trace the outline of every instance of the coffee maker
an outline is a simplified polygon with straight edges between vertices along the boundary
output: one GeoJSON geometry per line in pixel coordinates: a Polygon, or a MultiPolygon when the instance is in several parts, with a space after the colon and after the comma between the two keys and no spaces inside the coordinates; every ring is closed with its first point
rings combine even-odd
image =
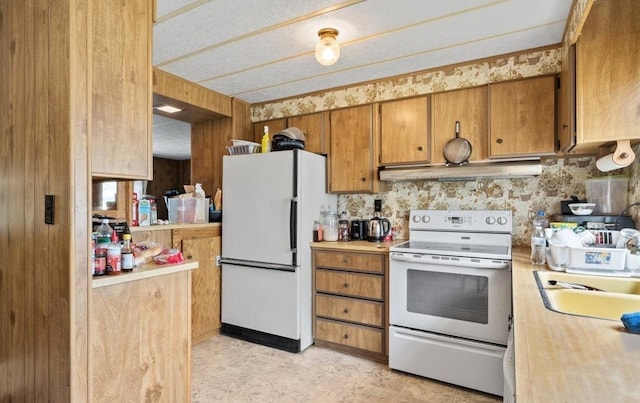
{"type": "Polygon", "coordinates": [[[383,200],[377,199],[374,202],[374,217],[369,220],[368,225],[368,233],[367,237],[369,242],[382,242],[387,234],[388,235],[391,229],[391,225],[389,220],[385,218],[380,217],[382,201],[383,200]]]}

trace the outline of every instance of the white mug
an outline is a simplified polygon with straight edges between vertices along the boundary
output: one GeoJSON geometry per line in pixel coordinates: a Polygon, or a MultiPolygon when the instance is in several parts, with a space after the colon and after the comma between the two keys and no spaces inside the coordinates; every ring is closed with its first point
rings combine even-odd
{"type": "Polygon", "coordinates": [[[586,230],[576,234],[582,245],[586,247],[594,244],[596,240],[595,236],[592,231],[586,230]]]}

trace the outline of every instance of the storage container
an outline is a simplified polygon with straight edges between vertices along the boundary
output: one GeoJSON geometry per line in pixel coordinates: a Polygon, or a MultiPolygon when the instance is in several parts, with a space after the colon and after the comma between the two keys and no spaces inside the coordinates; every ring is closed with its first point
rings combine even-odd
{"type": "Polygon", "coordinates": [[[591,231],[595,239],[595,244],[593,247],[569,248],[569,258],[568,267],[572,269],[587,270],[602,270],[621,271],[625,269],[626,258],[627,252],[626,248],[615,248],[616,244],[620,235],[620,231],[613,231],[603,230],[601,231],[591,231]]]}
{"type": "Polygon", "coordinates": [[[209,205],[209,198],[168,198],[168,210],[169,222],[173,224],[188,223],[208,223],[209,205]]]}
{"type": "Polygon", "coordinates": [[[625,208],[627,204],[627,198],[628,176],[623,175],[610,176],[585,179],[585,188],[587,201],[590,203],[597,203],[593,214],[620,214],[625,208]]]}

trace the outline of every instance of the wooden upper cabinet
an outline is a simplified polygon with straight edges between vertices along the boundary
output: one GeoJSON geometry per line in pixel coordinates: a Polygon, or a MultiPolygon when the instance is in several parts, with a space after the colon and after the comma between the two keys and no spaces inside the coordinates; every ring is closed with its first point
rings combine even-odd
{"type": "Polygon", "coordinates": [[[253,123],[254,140],[253,141],[260,144],[264,133],[264,126],[268,126],[269,130],[270,138],[272,139],[274,134],[276,134],[287,127],[286,118],[279,118],[253,123]]]}
{"type": "Polygon", "coordinates": [[[555,76],[545,76],[521,80],[497,83],[489,85],[489,110],[490,120],[489,143],[489,158],[497,158],[519,156],[532,156],[551,155],[555,154],[555,76]]]}
{"type": "Polygon", "coordinates": [[[636,0],[601,0],[594,3],[584,25],[576,46],[576,104],[577,120],[576,127],[577,141],[576,150],[591,149],[609,141],[628,139],[640,139],[640,53],[639,49],[640,39],[640,2],[636,0]]]}
{"type": "Polygon", "coordinates": [[[459,136],[471,142],[472,150],[469,161],[476,161],[488,159],[487,142],[488,122],[487,103],[487,87],[483,86],[434,94],[432,98],[432,118],[433,148],[432,163],[445,163],[443,150],[448,141],[455,138],[455,123],[460,121],[460,129],[459,136]]]}
{"type": "Polygon", "coordinates": [[[325,139],[325,128],[327,124],[325,117],[327,115],[323,112],[287,117],[287,127],[298,127],[305,135],[305,150],[311,152],[321,154],[326,154],[325,139]]]}
{"type": "Polygon", "coordinates": [[[94,177],[151,180],[152,176],[152,135],[151,131],[152,99],[152,0],[132,0],[124,2],[114,2],[106,0],[92,2],[91,35],[91,95],[92,115],[91,126],[92,148],[92,173],[94,177]]]}
{"type": "Polygon", "coordinates": [[[330,144],[328,164],[329,170],[329,191],[333,193],[368,193],[380,191],[380,184],[377,175],[377,151],[375,145],[374,113],[377,109],[370,105],[359,106],[336,110],[330,112],[330,144]]]}
{"type": "Polygon", "coordinates": [[[380,165],[388,165],[408,163],[425,163],[429,162],[430,151],[429,142],[428,108],[429,96],[420,97],[380,103],[380,165]]]}

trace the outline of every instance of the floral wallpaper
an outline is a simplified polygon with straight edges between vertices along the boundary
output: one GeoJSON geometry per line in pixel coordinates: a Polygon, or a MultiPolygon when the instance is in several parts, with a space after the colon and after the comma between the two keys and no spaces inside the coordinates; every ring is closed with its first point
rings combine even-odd
{"type": "MultiPolygon", "coordinates": [[[[338,211],[345,211],[350,219],[357,218],[368,218],[373,216],[374,199],[382,199],[382,216],[389,218],[396,229],[398,238],[408,238],[409,213],[411,209],[472,209],[511,210],[513,215],[513,245],[528,245],[530,237],[530,221],[539,209],[545,210],[550,217],[560,214],[560,201],[569,200],[573,194],[582,200],[586,198],[585,187],[585,179],[593,177],[624,174],[629,175],[629,190],[627,200],[628,204],[640,201],[640,165],[637,160],[629,167],[608,173],[599,172],[595,165],[596,158],[591,156],[577,157],[550,159],[543,161],[542,174],[538,177],[514,179],[480,179],[475,181],[457,182],[419,181],[390,183],[389,190],[386,194],[372,195],[357,194],[353,195],[340,195],[338,199],[338,211]]],[[[640,209],[634,208],[631,215],[635,223],[640,223],[640,209]]],[[[634,151],[640,156],[640,145],[634,151]]]]}
{"type": "Polygon", "coordinates": [[[464,65],[459,65],[419,72],[387,79],[383,79],[373,83],[357,84],[349,87],[268,103],[252,105],[252,121],[259,121],[365,104],[442,91],[484,85],[494,82],[558,73],[560,69],[560,48],[550,48],[542,50],[536,50],[474,62],[464,65]]]}
{"type": "MultiPolygon", "coordinates": [[[[381,199],[383,204],[382,215],[390,219],[399,239],[407,239],[409,214],[411,209],[511,209],[514,218],[513,241],[514,245],[528,245],[530,237],[530,220],[541,208],[551,217],[560,213],[560,201],[569,199],[573,195],[586,199],[584,180],[591,177],[624,174],[629,176],[627,203],[640,202],[640,167],[637,159],[630,167],[607,173],[599,172],[595,165],[596,157],[590,156],[569,157],[565,158],[551,158],[543,160],[542,174],[536,177],[517,179],[486,179],[462,182],[419,181],[390,183],[388,193],[375,195],[365,194],[339,195],[338,200],[338,211],[345,211],[349,219],[372,217],[374,199],[381,199]]],[[[534,50],[420,72],[303,96],[297,98],[252,105],[252,121],[259,121],[388,100],[429,93],[483,85],[490,83],[520,78],[559,73],[563,54],[571,43],[575,41],[575,33],[594,0],[575,0],[562,47],[534,50]]],[[[637,227],[640,222],[640,208],[632,208],[630,213],[637,227]]],[[[633,149],[640,158],[640,145],[633,149]]]]}

